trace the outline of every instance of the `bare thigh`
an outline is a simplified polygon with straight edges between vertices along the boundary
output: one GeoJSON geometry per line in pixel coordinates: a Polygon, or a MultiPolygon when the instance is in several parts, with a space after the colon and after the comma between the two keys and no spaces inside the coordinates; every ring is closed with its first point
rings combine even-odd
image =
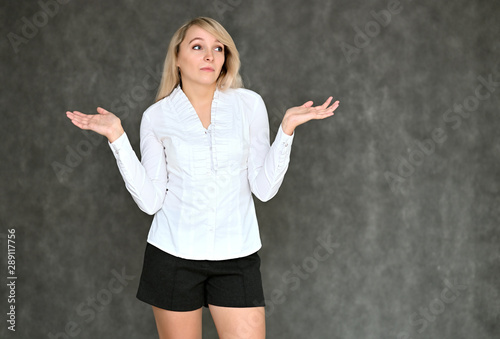
{"type": "Polygon", "coordinates": [[[265,307],[252,307],[238,308],[224,307],[209,305],[209,308],[217,330],[220,339],[265,339],[265,307]]]}
{"type": "Polygon", "coordinates": [[[153,306],[153,310],[158,331],[159,337],[161,339],[202,339],[202,308],[193,311],[181,312],[170,311],[158,308],[153,306]]]}

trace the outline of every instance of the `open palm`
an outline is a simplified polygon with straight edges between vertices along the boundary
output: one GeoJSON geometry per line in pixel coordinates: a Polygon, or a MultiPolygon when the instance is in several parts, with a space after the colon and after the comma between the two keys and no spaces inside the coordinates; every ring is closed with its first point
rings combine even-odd
{"type": "Polygon", "coordinates": [[[331,104],[333,97],[329,97],[324,103],[323,105],[313,107],[313,102],[309,101],[302,105],[301,106],[293,107],[287,110],[284,119],[288,122],[284,125],[284,129],[287,134],[291,134],[296,127],[308,121],[315,119],[323,119],[334,115],[334,111],[338,108],[339,104],[338,100],[331,104]]]}
{"type": "Polygon", "coordinates": [[[73,124],[82,129],[87,130],[91,130],[108,138],[111,143],[118,138],[123,132],[120,119],[112,113],[98,106],[97,110],[98,114],[85,114],[78,111],[66,112],[67,117],[71,120],[73,124]]]}

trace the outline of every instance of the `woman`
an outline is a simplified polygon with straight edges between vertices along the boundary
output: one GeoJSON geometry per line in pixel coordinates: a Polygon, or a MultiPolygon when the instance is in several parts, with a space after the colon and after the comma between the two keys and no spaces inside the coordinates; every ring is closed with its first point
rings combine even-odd
{"type": "Polygon", "coordinates": [[[144,112],[141,123],[140,134],[141,162],[136,156],[118,117],[98,106],[96,115],[87,115],[77,111],[67,113],[68,118],[79,128],[94,131],[107,137],[128,190],[142,211],[154,216],[147,242],[142,273],[137,298],[152,305],[160,338],[201,338],[202,306],[208,307],[214,320],[220,338],[265,338],[264,298],[260,270],[260,259],[257,252],[261,246],[252,193],[262,201],[267,201],[277,193],[287,170],[295,127],[312,119],[322,119],[332,116],[340,102],[331,103],[332,96],[323,105],[314,107],[312,101],[287,110],[272,146],[270,146],[268,117],[264,102],[257,93],[243,88],[239,74],[240,60],[234,42],[225,29],[213,19],[201,17],[192,20],[180,27],[171,40],[166,57],[162,79],[155,103],[144,112]]]}

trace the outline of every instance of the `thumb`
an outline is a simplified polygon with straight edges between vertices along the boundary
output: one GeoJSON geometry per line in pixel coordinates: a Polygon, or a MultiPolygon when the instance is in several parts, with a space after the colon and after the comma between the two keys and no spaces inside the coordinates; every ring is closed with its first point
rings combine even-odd
{"type": "Polygon", "coordinates": [[[307,107],[305,108],[310,107],[313,105],[313,101],[309,101],[305,103],[300,107],[307,107]]]}
{"type": "Polygon", "coordinates": [[[97,112],[100,114],[109,114],[110,112],[101,107],[97,107],[97,112]]]}

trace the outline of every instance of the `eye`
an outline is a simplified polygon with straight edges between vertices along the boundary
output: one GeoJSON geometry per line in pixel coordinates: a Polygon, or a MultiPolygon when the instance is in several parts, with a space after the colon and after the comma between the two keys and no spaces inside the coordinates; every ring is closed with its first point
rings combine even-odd
{"type": "Polygon", "coordinates": [[[223,52],[224,48],[221,46],[217,47],[216,46],[216,50],[220,52],[223,52]]]}
{"type": "Polygon", "coordinates": [[[194,45],[192,48],[196,50],[201,49],[201,46],[199,45],[194,45]]]}

